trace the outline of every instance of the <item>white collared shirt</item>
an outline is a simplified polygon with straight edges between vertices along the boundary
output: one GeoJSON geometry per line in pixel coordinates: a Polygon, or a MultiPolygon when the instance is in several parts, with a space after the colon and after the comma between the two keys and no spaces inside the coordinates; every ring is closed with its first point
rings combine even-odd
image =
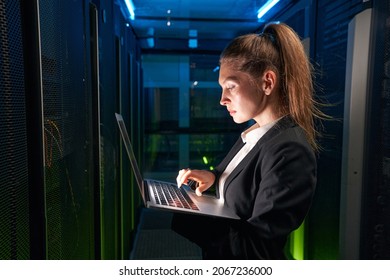
{"type": "Polygon", "coordinates": [[[279,119],[267,124],[263,126],[259,126],[257,123],[253,125],[243,132],[241,134],[241,138],[244,144],[244,146],[238,152],[230,162],[219,178],[219,192],[220,202],[224,202],[224,186],[227,178],[244,158],[253,148],[260,139],[279,119]]]}

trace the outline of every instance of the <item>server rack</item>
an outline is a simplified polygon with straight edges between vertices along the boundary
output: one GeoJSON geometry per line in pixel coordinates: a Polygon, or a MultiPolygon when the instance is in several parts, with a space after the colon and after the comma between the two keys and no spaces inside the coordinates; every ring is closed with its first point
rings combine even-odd
{"type": "MultiPolygon", "coordinates": [[[[131,202],[137,200],[130,191],[133,186],[127,175],[126,166],[119,168],[119,136],[117,132],[114,113],[117,109],[118,102],[115,91],[130,100],[130,94],[140,95],[139,89],[132,93],[128,84],[115,87],[116,77],[127,77],[131,66],[127,64],[127,53],[135,54],[135,60],[130,63],[139,63],[138,44],[130,29],[124,29],[122,36],[129,39],[121,46],[124,54],[120,63],[115,61],[115,32],[119,26],[126,26],[123,14],[117,12],[120,8],[115,1],[75,1],[55,0],[16,1],[4,0],[0,6],[0,57],[0,126],[1,130],[0,171],[0,223],[0,259],[127,259],[130,252],[132,233],[135,227],[136,210],[139,205],[131,202]],[[123,187],[119,182],[123,178],[123,187]]],[[[123,111],[131,121],[132,114],[138,114],[139,108],[134,113],[124,106],[123,111]]],[[[141,131],[141,126],[133,129],[141,131]]]]}

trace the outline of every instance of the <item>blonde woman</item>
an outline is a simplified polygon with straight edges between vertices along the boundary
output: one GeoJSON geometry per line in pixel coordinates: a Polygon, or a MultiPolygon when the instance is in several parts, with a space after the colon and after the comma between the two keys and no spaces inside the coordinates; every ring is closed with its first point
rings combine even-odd
{"type": "Polygon", "coordinates": [[[225,107],[235,122],[239,124],[253,119],[255,124],[245,130],[225,158],[213,171],[184,169],[180,170],[177,179],[179,186],[193,179],[197,184],[196,194],[200,194],[215,184],[220,199],[241,217],[240,221],[175,214],[172,225],[174,230],[202,247],[204,259],[285,259],[284,248],[288,235],[302,224],[311,204],[316,184],[316,131],[314,125],[315,118],[322,115],[316,107],[313,97],[312,69],[299,38],[291,28],[284,24],[268,24],[261,34],[250,34],[235,38],[223,51],[220,58],[219,83],[222,89],[220,104],[225,107]]]}

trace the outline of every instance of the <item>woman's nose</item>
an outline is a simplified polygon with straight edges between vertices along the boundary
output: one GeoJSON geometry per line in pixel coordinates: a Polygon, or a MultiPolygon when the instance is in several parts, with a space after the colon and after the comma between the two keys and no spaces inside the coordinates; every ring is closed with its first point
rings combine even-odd
{"type": "Polygon", "coordinates": [[[227,102],[228,102],[228,98],[227,98],[225,93],[224,92],[223,90],[222,92],[220,102],[220,103],[222,106],[226,106],[227,102]]]}

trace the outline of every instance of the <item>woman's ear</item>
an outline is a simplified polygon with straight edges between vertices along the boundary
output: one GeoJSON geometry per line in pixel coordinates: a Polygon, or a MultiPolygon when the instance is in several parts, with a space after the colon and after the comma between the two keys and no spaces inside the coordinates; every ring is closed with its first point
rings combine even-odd
{"type": "Polygon", "coordinates": [[[276,83],[276,75],[274,71],[268,70],[263,74],[262,81],[262,89],[266,95],[270,95],[275,87],[276,83]]]}

